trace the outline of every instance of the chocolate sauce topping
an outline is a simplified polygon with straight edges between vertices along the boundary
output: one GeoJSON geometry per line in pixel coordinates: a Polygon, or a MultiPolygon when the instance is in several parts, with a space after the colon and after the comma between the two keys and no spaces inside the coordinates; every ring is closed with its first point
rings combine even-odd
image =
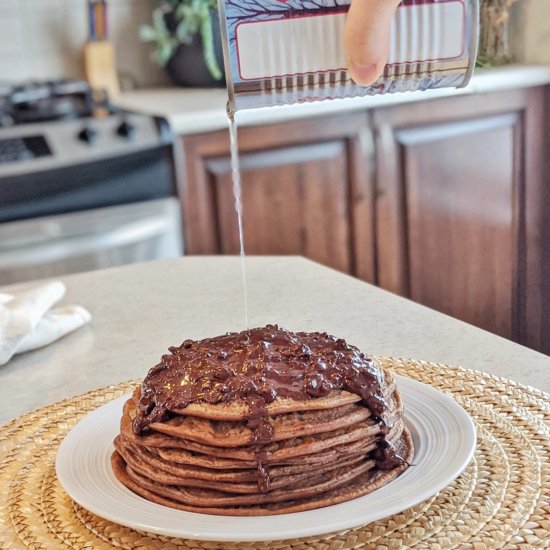
{"type": "Polygon", "coordinates": [[[383,470],[390,470],[404,463],[404,459],[398,453],[393,445],[384,438],[378,442],[376,449],[372,453],[372,457],[376,462],[376,468],[383,470]]]}
{"type": "MultiPolygon", "coordinates": [[[[247,423],[254,435],[251,444],[266,444],[272,439],[272,428],[267,419],[267,405],[279,397],[302,401],[327,395],[334,390],[346,390],[360,396],[364,405],[369,409],[387,432],[384,415],[388,407],[385,397],[386,383],[382,372],[372,360],[356,348],[326,333],[295,333],[273,325],[198,341],[186,340],[181,346],[169,348],[170,354],[163,356],[161,362],[150,370],[143,383],[136,417],[133,424],[134,433],[139,434],[154,422],[166,420],[173,409],[182,409],[193,403],[228,403],[238,401],[247,403],[249,408],[247,423]]],[[[391,449],[384,447],[384,452],[377,454],[387,468],[393,459],[391,449]]],[[[266,476],[262,473],[262,485],[267,486],[266,476]]]]}

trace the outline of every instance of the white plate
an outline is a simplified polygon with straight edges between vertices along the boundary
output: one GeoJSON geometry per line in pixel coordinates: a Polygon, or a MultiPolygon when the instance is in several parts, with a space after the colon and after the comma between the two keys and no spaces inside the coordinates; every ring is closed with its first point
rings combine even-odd
{"type": "Polygon", "coordinates": [[[214,516],[180,511],[149,502],[127,489],[115,478],[110,465],[110,457],[113,450],[112,441],[118,433],[122,406],[128,396],[121,397],[90,413],[73,428],[61,444],[56,458],[56,472],[61,485],[76,502],[94,514],[119,524],[149,532],[184,538],[217,541],[265,541],[316,535],[356,527],[398,513],[432,496],[445,487],[461,473],[471,460],[475,448],[476,432],[471,418],[454,400],[427,385],[399,376],[398,385],[405,407],[405,419],[413,437],[415,448],[414,465],[394,481],[371,494],[345,503],[306,512],[264,517],[236,517],[214,516]]]}

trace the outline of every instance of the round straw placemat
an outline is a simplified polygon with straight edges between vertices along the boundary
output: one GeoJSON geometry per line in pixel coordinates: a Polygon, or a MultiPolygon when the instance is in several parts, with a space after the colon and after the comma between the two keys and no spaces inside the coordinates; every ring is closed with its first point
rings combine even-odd
{"type": "Polygon", "coordinates": [[[475,420],[478,436],[474,459],[461,476],[436,496],[395,516],[355,529],[319,536],[275,542],[223,543],[177,539],[136,531],[99,518],[74,503],[59,485],[55,473],[55,459],[58,446],[71,428],[87,413],[113,399],[129,392],[137,383],[126,383],[90,392],[27,414],[0,429],[0,547],[11,550],[22,548],[44,549],[67,548],[105,549],[110,548],[165,550],[194,548],[215,549],[294,549],[316,548],[329,550],[356,548],[394,549],[399,548],[467,549],[480,550],[498,548],[522,549],[550,547],[550,394],[486,374],[443,365],[409,360],[378,358],[382,364],[397,373],[431,385],[453,397],[475,420]]]}

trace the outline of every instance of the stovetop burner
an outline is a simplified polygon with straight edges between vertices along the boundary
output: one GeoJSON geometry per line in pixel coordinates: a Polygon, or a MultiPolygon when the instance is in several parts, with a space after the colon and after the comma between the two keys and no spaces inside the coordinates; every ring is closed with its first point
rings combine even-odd
{"type": "Polygon", "coordinates": [[[65,119],[75,119],[89,117],[99,110],[109,113],[114,112],[105,94],[93,90],[87,82],[78,80],[54,80],[56,81],[28,82],[18,85],[0,84],[0,127],[65,119]]]}

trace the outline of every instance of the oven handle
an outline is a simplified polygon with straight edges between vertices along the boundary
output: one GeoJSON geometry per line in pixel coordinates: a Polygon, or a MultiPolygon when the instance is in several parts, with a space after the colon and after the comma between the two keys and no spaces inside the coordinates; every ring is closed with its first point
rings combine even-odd
{"type": "Polygon", "coordinates": [[[130,223],[106,233],[97,233],[90,235],[81,235],[65,238],[58,238],[54,242],[46,243],[42,242],[38,245],[4,252],[0,251],[0,268],[16,268],[40,265],[76,257],[99,251],[103,251],[148,240],[153,237],[176,231],[173,222],[168,218],[151,218],[130,223]]]}

